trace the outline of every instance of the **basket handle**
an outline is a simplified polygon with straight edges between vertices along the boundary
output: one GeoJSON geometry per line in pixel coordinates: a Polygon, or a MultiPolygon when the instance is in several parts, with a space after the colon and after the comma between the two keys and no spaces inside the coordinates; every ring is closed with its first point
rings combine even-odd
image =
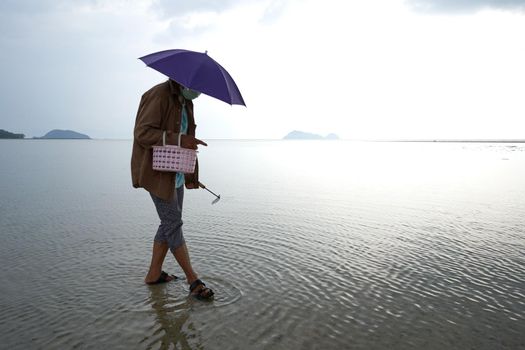
{"type": "MultiPolygon", "coordinates": [[[[166,146],[166,131],[164,130],[162,135],[163,141],[163,146],[166,146]]],[[[178,141],[177,146],[181,147],[181,138],[182,134],[180,132],[178,135],[178,141]]]]}

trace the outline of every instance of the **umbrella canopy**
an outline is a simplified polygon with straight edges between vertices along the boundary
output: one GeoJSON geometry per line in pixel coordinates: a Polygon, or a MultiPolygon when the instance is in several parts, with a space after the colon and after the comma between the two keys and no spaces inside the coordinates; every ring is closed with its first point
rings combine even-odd
{"type": "Polygon", "coordinates": [[[237,86],[230,74],[218,63],[213,59],[207,55],[207,51],[203,53],[180,49],[172,49],[158,52],[147,55],[140,58],[146,65],[162,73],[185,87],[195,90],[230,104],[246,105],[237,86]]]}

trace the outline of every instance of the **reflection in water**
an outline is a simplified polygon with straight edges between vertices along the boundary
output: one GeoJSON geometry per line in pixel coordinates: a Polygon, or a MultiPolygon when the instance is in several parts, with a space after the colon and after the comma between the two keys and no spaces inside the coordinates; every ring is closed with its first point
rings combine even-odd
{"type": "Polygon", "coordinates": [[[191,301],[187,299],[185,295],[183,300],[170,300],[175,297],[169,294],[169,285],[157,285],[155,286],[149,286],[149,302],[155,314],[155,323],[152,327],[153,334],[144,337],[140,343],[146,345],[148,349],[154,348],[165,349],[203,349],[201,337],[199,332],[190,319],[190,310],[191,301]]]}

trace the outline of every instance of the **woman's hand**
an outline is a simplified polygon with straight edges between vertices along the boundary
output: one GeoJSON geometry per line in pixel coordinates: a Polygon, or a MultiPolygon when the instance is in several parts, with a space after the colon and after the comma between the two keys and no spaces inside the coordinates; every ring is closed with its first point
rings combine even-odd
{"type": "Polygon", "coordinates": [[[182,135],[181,138],[181,144],[180,146],[184,148],[192,149],[196,150],[198,147],[198,145],[208,146],[207,145],[204,141],[198,139],[193,136],[189,135],[182,135]]]}
{"type": "Polygon", "coordinates": [[[198,189],[200,186],[198,184],[194,183],[186,183],[185,186],[187,189],[198,189]]]}

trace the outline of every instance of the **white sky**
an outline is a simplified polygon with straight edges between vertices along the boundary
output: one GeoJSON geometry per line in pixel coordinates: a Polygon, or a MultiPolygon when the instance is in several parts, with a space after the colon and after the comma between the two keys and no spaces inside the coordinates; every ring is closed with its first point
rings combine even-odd
{"type": "MultiPolygon", "coordinates": [[[[195,110],[200,138],[281,138],[293,129],[326,135],[331,132],[348,139],[525,138],[525,12],[513,6],[483,7],[483,1],[474,1],[459,10],[447,8],[447,0],[439,10],[426,12],[415,8],[416,1],[388,0],[346,1],[342,0],[304,1],[297,0],[237,1],[194,1],[184,2],[163,0],[77,1],[40,1],[38,6],[31,6],[31,1],[7,0],[0,8],[0,74],[0,128],[39,137],[52,129],[71,129],[98,138],[131,138],[136,111],[142,92],[165,79],[160,73],[146,67],[136,58],[155,51],[176,48],[205,51],[223,65],[237,82],[248,107],[231,106],[206,96],[197,98],[195,110]]],[[[441,0],[426,0],[426,5],[439,4],[441,0]]]]}

